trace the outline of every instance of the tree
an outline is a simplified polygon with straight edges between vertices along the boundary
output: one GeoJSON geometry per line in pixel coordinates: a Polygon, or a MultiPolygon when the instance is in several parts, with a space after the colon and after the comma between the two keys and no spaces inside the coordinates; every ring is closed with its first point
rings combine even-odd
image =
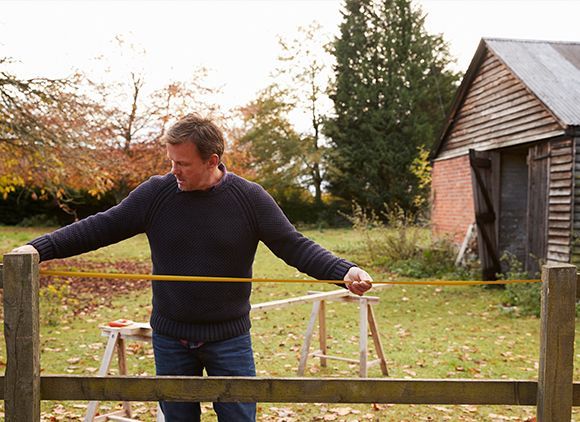
{"type": "Polygon", "coordinates": [[[0,60],[0,108],[0,154],[3,158],[0,162],[0,193],[4,197],[19,187],[43,187],[43,191],[58,198],[61,206],[66,207],[64,186],[76,188],[83,186],[99,191],[107,189],[106,181],[94,175],[91,153],[94,149],[89,132],[92,103],[79,92],[79,79],[77,74],[68,78],[55,80],[43,78],[21,79],[9,72],[6,68],[11,61],[5,58],[0,60]]]}
{"type": "Polygon", "coordinates": [[[304,130],[299,130],[300,139],[297,146],[298,156],[302,164],[301,181],[305,186],[313,188],[315,195],[315,203],[319,208],[322,204],[322,193],[326,167],[326,146],[321,129],[326,114],[331,107],[327,93],[332,57],[329,53],[329,37],[322,32],[320,24],[313,22],[308,26],[299,28],[299,35],[295,38],[290,40],[278,39],[282,51],[278,58],[279,62],[275,75],[278,84],[286,87],[280,94],[285,93],[293,112],[299,112],[309,123],[304,130]]]}
{"type": "Polygon", "coordinates": [[[381,210],[385,204],[392,205],[397,204],[407,210],[414,210],[419,182],[411,166],[421,147],[430,147],[442,125],[448,105],[454,93],[458,75],[448,69],[451,60],[447,45],[440,35],[429,35],[424,28],[425,16],[419,8],[413,7],[410,0],[346,0],[339,36],[334,43],[333,53],[336,58],[335,74],[336,78],[331,95],[335,108],[335,115],[325,124],[325,132],[331,137],[334,148],[331,156],[330,189],[334,194],[349,201],[354,200],[367,209],[381,210]]]}
{"type": "Polygon", "coordinates": [[[238,154],[244,152],[250,157],[246,162],[245,173],[252,173],[255,180],[261,184],[279,200],[283,202],[285,197],[302,190],[298,182],[301,171],[301,163],[299,159],[300,149],[299,151],[300,138],[289,121],[288,114],[292,106],[284,100],[284,94],[275,86],[270,86],[259,93],[257,98],[240,110],[244,124],[244,128],[237,144],[238,154]]]}
{"type": "MultiPolygon", "coordinates": [[[[99,141],[100,166],[111,182],[117,203],[121,201],[132,189],[152,175],[165,171],[167,162],[160,140],[170,122],[193,110],[216,114],[217,106],[208,100],[208,96],[217,91],[203,85],[208,71],[204,68],[193,69],[190,81],[171,81],[161,88],[151,91],[146,84],[146,76],[141,62],[146,53],[144,49],[118,36],[115,41],[116,48],[113,53],[124,66],[126,77],[114,80],[101,80],[97,82],[90,82],[89,91],[101,106],[94,118],[99,122],[95,125],[101,129],[94,135],[99,141]]],[[[102,65],[107,69],[107,61],[99,60],[102,65]]]]}

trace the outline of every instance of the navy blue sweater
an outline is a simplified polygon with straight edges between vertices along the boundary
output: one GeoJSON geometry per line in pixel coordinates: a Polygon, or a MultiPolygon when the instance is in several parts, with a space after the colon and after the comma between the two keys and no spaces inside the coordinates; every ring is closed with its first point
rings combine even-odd
{"type": "MultiPolygon", "coordinates": [[[[262,241],[279,257],[302,272],[319,279],[341,280],[353,264],[336,256],[302,235],[294,228],[272,198],[261,186],[228,172],[222,167],[224,174],[219,184],[207,191],[179,191],[174,175],[155,176],[139,186],[116,206],[29,242],[39,251],[41,261],[72,256],[112,244],[144,232],[149,240],[154,274],[235,277],[252,277],[252,266],[258,242],[262,241]]],[[[198,341],[212,341],[230,338],[242,334],[250,329],[250,303],[251,283],[169,282],[153,281],[153,308],[150,325],[159,334],[198,341]]]]}

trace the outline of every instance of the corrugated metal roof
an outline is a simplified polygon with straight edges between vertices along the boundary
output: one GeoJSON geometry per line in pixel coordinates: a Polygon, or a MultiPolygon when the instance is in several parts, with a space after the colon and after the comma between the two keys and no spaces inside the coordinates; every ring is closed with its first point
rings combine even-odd
{"type": "Polygon", "coordinates": [[[514,73],[552,112],[564,125],[575,126],[580,126],[580,43],[553,42],[547,41],[531,41],[487,38],[483,40],[490,50],[496,54],[514,73]]]}

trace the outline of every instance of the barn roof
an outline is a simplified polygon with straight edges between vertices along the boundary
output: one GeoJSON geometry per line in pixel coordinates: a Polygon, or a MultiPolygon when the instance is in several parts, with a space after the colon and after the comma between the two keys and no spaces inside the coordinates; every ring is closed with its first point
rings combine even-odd
{"type": "Polygon", "coordinates": [[[564,125],[573,126],[580,125],[580,43],[539,41],[528,41],[501,39],[484,39],[487,45],[513,72],[555,115],[564,125]]]}
{"type": "Polygon", "coordinates": [[[559,121],[564,126],[580,126],[580,42],[567,42],[489,38],[483,38],[465,75],[454,101],[443,132],[434,149],[432,156],[436,157],[443,142],[451,128],[455,117],[461,107],[462,103],[471,83],[475,77],[486,51],[490,51],[498,57],[529,90],[532,94],[536,96],[559,121]]]}

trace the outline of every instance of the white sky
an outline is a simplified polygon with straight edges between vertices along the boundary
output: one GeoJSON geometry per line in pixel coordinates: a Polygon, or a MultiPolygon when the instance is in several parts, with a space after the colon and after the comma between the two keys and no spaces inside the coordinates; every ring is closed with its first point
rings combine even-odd
{"type": "MultiPolygon", "coordinates": [[[[169,1],[12,1],[0,0],[0,57],[10,56],[20,62],[11,69],[22,77],[63,77],[77,69],[90,72],[95,66],[95,57],[112,51],[111,40],[119,34],[145,48],[147,55],[144,65],[150,89],[159,87],[171,80],[186,80],[196,66],[205,66],[211,69],[211,84],[222,87],[223,95],[220,101],[226,107],[242,105],[253,99],[257,91],[267,86],[269,73],[273,70],[278,52],[276,34],[288,38],[294,35],[298,26],[317,20],[331,33],[337,33],[342,1],[328,0],[309,1],[305,0],[169,1]]],[[[451,52],[457,59],[457,69],[465,72],[482,36],[580,41],[580,0],[559,1],[507,0],[419,0],[420,4],[427,13],[427,28],[430,32],[441,33],[450,44],[451,52]]]]}

